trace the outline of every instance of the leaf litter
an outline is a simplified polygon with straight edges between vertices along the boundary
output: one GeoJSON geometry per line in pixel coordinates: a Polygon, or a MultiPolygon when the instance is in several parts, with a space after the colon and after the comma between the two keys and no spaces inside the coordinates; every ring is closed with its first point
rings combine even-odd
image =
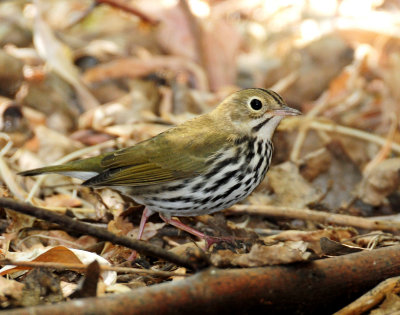
{"type": "MultiPolygon", "coordinates": [[[[136,238],[142,209],[132,201],[109,189],[93,190],[80,186],[78,180],[55,175],[38,178],[22,178],[16,175],[18,171],[90,156],[135,144],[199,114],[209,111],[234,90],[254,86],[275,89],[292,106],[302,110],[304,116],[283,121],[274,137],[275,153],[272,166],[266,178],[252,195],[242,202],[240,212],[229,211],[201,218],[180,218],[184,222],[206,233],[218,236],[234,236],[234,242],[214,245],[207,250],[204,244],[152,217],[143,238],[147,242],[183,255],[207,256],[213,266],[243,268],[311,262],[338,253],[345,255],[354,249],[363,250],[399,244],[397,226],[389,231],[370,231],[351,224],[359,217],[381,220],[395,217],[400,206],[400,184],[399,75],[400,67],[397,17],[400,8],[390,0],[361,3],[365,16],[352,7],[353,1],[328,1],[333,5],[323,8],[311,1],[302,1],[288,5],[282,0],[266,5],[262,0],[246,4],[240,1],[128,1],[124,7],[117,1],[102,1],[103,5],[91,6],[89,1],[32,1],[0,3],[0,24],[4,30],[0,35],[0,164],[1,196],[28,202],[107,229],[118,235],[136,238]],[[263,206],[288,208],[299,213],[306,209],[328,212],[332,217],[328,223],[296,216],[262,215],[263,206]],[[347,225],[335,220],[335,215],[354,216],[347,225]],[[368,23],[371,19],[385,21],[385,25],[368,23]],[[260,211],[246,211],[246,207],[259,207],[260,211]]],[[[94,238],[61,231],[59,227],[6,209],[0,209],[0,258],[22,257],[36,248],[59,246],[97,255],[114,265],[128,265],[129,249],[94,238]]],[[[119,274],[116,284],[105,283],[103,292],[120,292],[130,288],[177,280],[193,271],[142,256],[132,266],[155,271],[178,271],[176,276],[119,274]]],[[[55,285],[48,288],[55,295],[46,299],[23,297],[23,286],[29,287],[27,275],[18,274],[13,281],[1,276],[0,304],[3,309],[68,299],[55,285]]],[[[64,272],[46,274],[49,283],[63,283],[71,294],[82,274],[69,278],[66,257],[56,261],[66,265],[64,272]]],[[[394,291],[375,313],[398,304],[394,291]]],[[[41,277],[28,270],[34,285],[41,277]]],[[[44,262],[54,262],[50,249],[44,262]]],[[[36,292],[38,298],[46,293],[36,292]]]]}

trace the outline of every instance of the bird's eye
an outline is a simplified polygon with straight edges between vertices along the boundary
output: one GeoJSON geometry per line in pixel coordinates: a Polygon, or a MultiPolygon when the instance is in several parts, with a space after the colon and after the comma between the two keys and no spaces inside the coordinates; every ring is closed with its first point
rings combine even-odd
{"type": "Polygon", "coordinates": [[[257,98],[252,98],[254,99],[251,99],[249,104],[252,109],[257,111],[261,109],[263,105],[261,101],[257,98]]]}

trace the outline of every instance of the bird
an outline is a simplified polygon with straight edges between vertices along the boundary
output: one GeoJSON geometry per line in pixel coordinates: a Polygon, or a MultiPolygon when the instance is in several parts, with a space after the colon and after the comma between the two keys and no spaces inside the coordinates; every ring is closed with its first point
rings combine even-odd
{"type": "Polygon", "coordinates": [[[60,165],[50,166],[19,172],[23,176],[33,176],[48,173],[55,173],[82,179],[82,185],[97,188],[110,187],[131,198],[137,203],[145,206],[141,219],[137,238],[141,240],[147,219],[155,213],[159,213],[161,219],[167,223],[205,240],[209,246],[216,241],[216,237],[209,236],[172,217],[187,217],[208,214],[223,210],[244,199],[260,184],[269,169],[274,148],[271,138],[283,117],[300,115],[301,112],[288,106],[279,94],[271,90],[260,88],[249,88],[235,92],[227,97],[213,110],[169,129],[162,133],[129,147],[60,165]]]}

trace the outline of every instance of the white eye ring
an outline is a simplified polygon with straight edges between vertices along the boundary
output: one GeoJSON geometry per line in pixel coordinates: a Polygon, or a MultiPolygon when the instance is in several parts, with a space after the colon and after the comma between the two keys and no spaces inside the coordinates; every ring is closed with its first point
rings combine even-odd
{"type": "Polygon", "coordinates": [[[251,109],[255,111],[258,111],[262,109],[263,108],[263,104],[262,100],[257,97],[253,97],[249,99],[248,104],[251,109]]]}

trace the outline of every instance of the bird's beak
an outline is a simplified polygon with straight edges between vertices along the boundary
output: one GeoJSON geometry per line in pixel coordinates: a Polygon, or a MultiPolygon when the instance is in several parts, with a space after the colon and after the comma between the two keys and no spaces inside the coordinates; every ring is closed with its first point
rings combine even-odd
{"type": "Polygon", "coordinates": [[[303,114],[300,111],[287,106],[282,106],[281,108],[273,111],[273,115],[276,116],[294,116],[303,114]]]}

